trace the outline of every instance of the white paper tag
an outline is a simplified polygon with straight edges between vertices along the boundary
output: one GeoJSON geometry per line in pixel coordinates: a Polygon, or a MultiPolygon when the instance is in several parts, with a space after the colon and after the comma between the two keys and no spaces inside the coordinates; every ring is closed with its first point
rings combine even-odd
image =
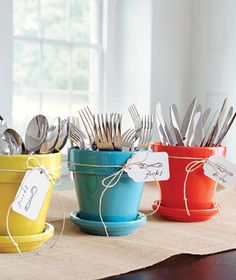
{"type": "Polygon", "coordinates": [[[134,181],[139,182],[157,181],[168,180],[170,175],[169,174],[169,167],[168,154],[164,152],[137,152],[126,162],[127,168],[125,168],[126,173],[127,171],[128,176],[132,178],[134,181]]]}
{"type": "Polygon", "coordinates": [[[45,198],[49,188],[50,182],[48,177],[40,168],[36,168],[26,172],[26,173],[19,188],[14,201],[12,205],[12,209],[16,212],[32,220],[36,220],[37,218],[45,198]]]}
{"type": "Polygon", "coordinates": [[[233,164],[221,156],[211,156],[206,162],[203,167],[204,169],[204,174],[213,180],[225,187],[231,187],[235,185],[236,185],[236,165],[233,164]]]}

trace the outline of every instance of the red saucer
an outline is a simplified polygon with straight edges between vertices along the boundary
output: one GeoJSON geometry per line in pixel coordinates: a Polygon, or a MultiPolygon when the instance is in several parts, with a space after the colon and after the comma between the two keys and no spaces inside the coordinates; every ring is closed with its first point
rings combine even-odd
{"type": "MultiPolygon", "coordinates": [[[[181,209],[164,207],[160,205],[159,210],[158,208],[157,214],[158,214],[164,218],[170,220],[182,222],[199,222],[208,220],[212,217],[218,213],[219,205],[213,203],[212,208],[208,209],[201,209],[203,210],[195,209],[193,210],[189,209],[190,215],[190,216],[187,214],[186,209],[181,209]]],[[[158,203],[158,201],[153,201],[152,206],[153,210],[156,210],[158,203]]]]}

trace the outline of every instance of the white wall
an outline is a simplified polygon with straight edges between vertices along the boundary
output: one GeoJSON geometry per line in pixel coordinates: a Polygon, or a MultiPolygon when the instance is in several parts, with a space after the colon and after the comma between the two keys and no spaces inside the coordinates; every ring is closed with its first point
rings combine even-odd
{"type": "Polygon", "coordinates": [[[162,105],[162,110],[165,116],[169,116],[169,108],[172,103],[175,103],[180,109],[181,115],[187,104],[191,98],[191,59],[192,35],[191,31],[192,11],[192,2],[188,0],[180,0],[176,1],[170,0],[153,0],[152,19],[152,91],[151,101],[153,113],[158,100],[162,105]]]}
{"type": "Polygon", "coordinates": [[[163,104],[163,110],[168,114],[168,109],[171,103],[176,103],[182,112],[184,107],[191,98],[191,40],[192,2],[188,0],[180,0],[176,1],[170,0],[108,0],[107,3],[109,24],[106,25],[108,35],[105,39],[105,50],[104,55],[105,69],[104,78],[105,102],[104,106],[105,110],[125,112],[125,119],[129,118],[127,109],[128,105],[134,102],[142,114],[153,111],[158,100],[163,104]]]}
{"type": "MultiPolygon", "coordinates": [[[[229,105],[236,107],[236,80],[235,76],[236,70],[236,0],[179,0],[175,1],[171,0],[153,0],[152,13],[152,68],[151,99],[153,112],[157,101],[161,102],[165,116],[169,115],[168,108],[172,103],[176,103],[180,109],[183,116],[187,105],[193,97],[197,96],[198,100],[205,108],[210,107],[214,110],[220,107],[225,97],[227,97],[229,105]]],[[[229,159],[236,162],[236,150],[235,146],[236,140],[236,125],[234,124],[223,143],[227,146],[229,159]]]]}
{"type": "MultiPolygon", "coordinates": [[[[198,96],[199,101],[206,106],[214,109],[219,108],[225,97],[227,97],[229,102],[229,106],[233,105],[236,108],[236,80],[235,76],[236,70],[236,1],[232,0],[199,0],[197,1],[193,1],[193,17],[192,32],[193,36],[192,53],[192,79],[191,83],[192,87],[192,96],[198,96]]],[[[235,123],[226,138],[224,143],[228,149],[228,156],[231,160],[236,162],[236,130],[235,123]]]]}
{"type": "Polygon", "coordinates": [[[124,118],[128,119],[128,106],[132,103],[136,104],[141,113],[148,113],[150,109],[151,56],[151,0],[107,0],[108,10],[109,24],[105,27],[109,30],[105,39],[105,49],[104,53],[105,71],[104,75],[105,79],[104,85],[105,95],[104,111],[117,111],[125,113],[124,118]]]}
{"type": "Polygon", "coordinates": [[[207,103],[211,102],[214,99],[226,97],[234,97],[236,89],[235,77],[236,63],[236,1],[226,0],[200,0],[196,1],[193,1],[193,46],[192,50],[193,54],[193,64],[192,95],[198,95],[200,100],[207,103]]]}

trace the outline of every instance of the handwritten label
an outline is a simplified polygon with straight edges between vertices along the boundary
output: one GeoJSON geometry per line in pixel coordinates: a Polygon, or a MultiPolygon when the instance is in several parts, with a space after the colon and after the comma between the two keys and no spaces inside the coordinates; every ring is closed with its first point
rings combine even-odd
{"type": "Polygon", "coordinates": [[[203,166],[204,170],[204,174],[213,180],[225,187],[231,187],[236,185],[236,165],[233,164],[221,156],[211,156],[208,160],[203,166]]]}
{"type": "Polygon", "coordinates": [[[32,220],[36,220],[38,216],[47,193],[50,185],[49,177],[39,168],[35,168],[26,172],[26,173],[19,188],[11,208],[16,212],[32,220]]]}
{"type": "Polygon", "coordinates": [[[164,152],[136,152],[126,163],[127,167],[125,170],[127,173],[129,177],[133,178],[134,181],[139,182],[157,181],[168,180],[170,175],[169,174],[169,167],[168,154],[164,152]]]}

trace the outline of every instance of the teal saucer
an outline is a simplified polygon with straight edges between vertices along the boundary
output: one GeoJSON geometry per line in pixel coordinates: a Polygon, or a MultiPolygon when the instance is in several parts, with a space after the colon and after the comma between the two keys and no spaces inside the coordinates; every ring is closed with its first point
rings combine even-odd
{"type": "MultiPolygon", "coordinates": [[[[132,234],[136,229],[146,223],[146,216],[145,216],[140,212],[138,212],[137,218],[136,220],[121,222],[105,222],[109,236],[120,236],[132,234]]],[[[102,222],[89,220],[81,219],[79,216],[79,210],[78,210],[71,212],[70,218],[73,223],[79,227],[81,231],[86,233],[89,234],[103,236],[107,235],[106,234],[102,222]]]]}

